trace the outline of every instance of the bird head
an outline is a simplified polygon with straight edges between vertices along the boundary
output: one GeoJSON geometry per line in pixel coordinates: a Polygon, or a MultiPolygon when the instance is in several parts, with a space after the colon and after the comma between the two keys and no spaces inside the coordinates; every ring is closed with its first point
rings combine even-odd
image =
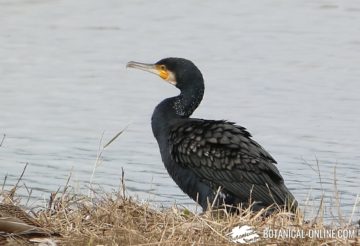
{"type": "Polygon", "coordinates": [[[162,59],[154,64],[149,64],[131,61],[127,63],[127,67],[138,69],[152,73],[157,75],[167,82],[175,86],[181,90],[184,89],[192,84],[192,87],[197,81],[201,81],[203,83],[202,75],[198,68],[189,60],[182,58],[176,58],[170,57],[172,58],[166,58],[162,59]]]}

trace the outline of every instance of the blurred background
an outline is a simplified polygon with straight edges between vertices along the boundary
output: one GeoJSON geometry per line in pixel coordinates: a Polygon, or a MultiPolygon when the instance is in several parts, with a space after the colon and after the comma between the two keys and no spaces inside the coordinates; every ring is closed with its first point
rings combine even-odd
{"type": "MultiPolygon", "coordinates": [[[[157,77],[143,72],[124,69],[129,60],[151,63],[170,56],[189,58],[203,71],[206,85],[204,100],[192,117],[232,120],[247,128],[255,138],[276,160],[287,185],[305,210],[315,212],[324,196],[326,216],[338,217],[336,193],[339,197],[343,216],[359,218],[360,126],[360,1],[315,0],[287,1],[271,0],[245,1],[180,1],[176,2],[136,0],[130,1],[108,0],[104,1],[86,0],[0,0],[0,140],[7,134],[0,149],[0,180],[7,188],[15,184],[25,165],[29,163],[20,185],[25,185],[32,190],[30,202],[35,203],[48,198],[50,193],[65,185],[68,175],[73,174],[70,183],[80,192],[87,192],[99,147],[108,141],[122,129],[127,128],[103,153],[103,162],[96,170],[93,182],[106,191],[118,190],[123,167],[128,194],[150,202],[154,207],[169,206],[175,203],[194,209],[195,205],[176,185],[167,174],[160,157],[157,144],[152,135],[150,120],[153,109],[162,99],[176,95],[178,91],[157,77]]],[[[28,197],[28,191],[24,188],[17,191],[28,197]]]]}

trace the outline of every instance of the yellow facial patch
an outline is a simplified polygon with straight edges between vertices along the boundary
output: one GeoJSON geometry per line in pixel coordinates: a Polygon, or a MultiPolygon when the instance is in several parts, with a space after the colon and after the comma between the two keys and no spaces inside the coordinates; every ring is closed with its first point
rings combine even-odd
{"type": "Polygon", "coordinates": [[[158,74],[162,79],[167,80],[169,76],[169,74],[165,66],[163,65],[157,65],[156,68],[158,70],[158,74]]]}
{"type": "Polygon", "coordinates": [[[175,75],[170,71],[167,69],[165,65],[156,65],[155,67],[157,71],[157,73],[160,77],[168,82],[173,85],[176,85],[175,75]]]}
{"type": "Polygon", "coordinates": [[[161,70],[159,71],[159,75],[162,79],[167,80],[169,76],[169,73],[167,71],[161,70]]]}

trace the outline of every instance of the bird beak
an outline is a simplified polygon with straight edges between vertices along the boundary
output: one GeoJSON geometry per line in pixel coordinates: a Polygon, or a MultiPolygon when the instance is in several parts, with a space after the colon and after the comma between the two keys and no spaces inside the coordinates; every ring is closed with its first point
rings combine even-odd
{"type": "Polygon", "coordinates": [[[166,69],[166,66],[164,69],[164,66],[155,64],[148,64],[137,62],[131,61],[127,63],[126,67],[129,68],[133,68],[138,69],[149,72],[155,74],[159,76],[163,79],[169,83],[173,85],[176,85],[175,74],[170,71],[166,69]]]}
{"type": "Polygon", "coordinates": [[[160,76],[160,71],[157,67],[156,65],[152,64],[148,64],[137,62],[131,61],[127,63],[126,67],[129,68],[133,68],[138,69],[152,73],[160,76]]]}

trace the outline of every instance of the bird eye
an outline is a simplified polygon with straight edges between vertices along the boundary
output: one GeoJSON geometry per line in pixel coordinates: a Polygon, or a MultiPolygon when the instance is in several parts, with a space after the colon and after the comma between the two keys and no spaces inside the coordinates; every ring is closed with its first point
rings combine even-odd
{"type": "Polygon", "coordinates": [[[166,66],[164,65],[162,65],[160,66],[161,70],[166,70],[166,66]]]}

